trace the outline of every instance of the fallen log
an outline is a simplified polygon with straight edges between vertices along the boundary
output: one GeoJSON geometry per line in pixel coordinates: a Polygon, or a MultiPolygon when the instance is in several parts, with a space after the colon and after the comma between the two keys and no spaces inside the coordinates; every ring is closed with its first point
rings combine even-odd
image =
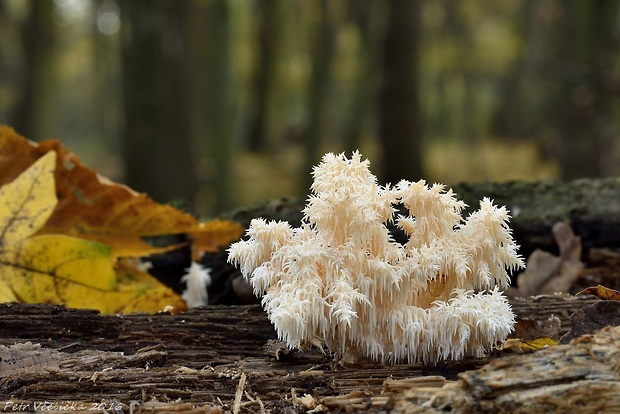
{"type": "MultiPolygon", "coordinates": [[[[620,178],[603,178],[599,179],[581,179],[569,182],[565,182],[550,180],[471,183],[463,183],[452,186],[457,197],[468,204],[465,215],[479,207],[479,201],[484,197],[489,197],[498,205],[506,205],[513,217],[510,224],[517,242],[521,247],[520,253],[526,258],[536,248],[557,252],[557,247],[550,232],[552,227],[556,222],[567,221],[571,225],[576,235],[580,236],[585,250],[595,247],[620,248],[620,178]]],[[[226,216],[247,226],[251,219],[257,217],[288,221],[295,226],[299,226],[305,201],[291,198],[285,198],[280,200],[273,200],[262,204],[241,208],[226,216]]]]}
{"type": "MultiPolygon", "coordinates": [[[[260,306],[213,306],[176,315],[166,313],[154,314],[103,315],[91,310],[68,309],[57,305],[0,304],[0,406],[17,408],[18,404],[53,403],[93,405],[100,404],[109,411],[116,405],[126,412],[132,407],[141,407],[142,411],[155,410],[189,412],[234,411],[235,406],[252,411],[289,408],[304,409],[321,406],[328,410],[383,408],[391,396],[401,393],[417,381],[442,385],[446,380],[457,380],[459,373],[482,367],[497,356],[443,362],[435,367],[404,364],[389,366],[368,362],[350,367],[316,350],[305,352],[285,352],[273,344],[276,334],[260,306]],[[243,387],[239,388],[243,376],[243,387]]],[[[512,299],[513,307],[519,318],[544,321],[554,314],[560,322],[559,336],[570,329],[569,316],[575,311],[598,300],[591,297],[575,298],[567,295],[512,299]]]]}
{"type": "Polygon", "coordinates": [[[620,412],[620,344],[617,339],[620,335],[620,327],[607,327],[594,334],[573,339],[569,345],[561,345],[527,355],[516,355],[494,360],[480,369],[461,373],[458,380],[447,384],[440,388],[415,387],[393,397],[388,406],[395,413],[481,413],[485,412],[502,413],[521,413],[526,414],[543,412],[566,413],[605,413],[620,412]]]}

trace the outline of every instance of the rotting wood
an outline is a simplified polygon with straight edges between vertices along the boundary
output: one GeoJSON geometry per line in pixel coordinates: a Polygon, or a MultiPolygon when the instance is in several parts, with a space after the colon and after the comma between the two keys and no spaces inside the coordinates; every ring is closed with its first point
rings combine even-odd
{"type": "MultiPolygon", "coordinates": [[[[583,307],[601,301],[591,296],[573,296],[566,294],[558,294],[556,295],[540,295],[532,297],[523,297],[511,298],[510,302],[518,320],[521,318],[539,322],[543,325],[550,317],[559,318],[560,326],[557,333],[554,337],[555,340],[569,331],[571,327],[570,318],[572,314],[583,307]]],[[[545,337],[549,334],[545,332],[545,337]]]]}
{"type": "MultiPolygon", "coordinates": [[[[551,229],[554,224],[561,221],[569,221],[576,235],[581,237],[585,250],[596,247],[620,248],[620,178],[602,178],[598,179],[581,179],[569,182],[551,180],[468,183],[462,183],[451,186],[457,197],[469,205],[464,215],[479,207],[479,201],[484,197],[490,197],[498,205],[506,205],[513,217],[510,222],[517,243],[521,245],[520,253],[526,257],[536,248],[554,252],[558,250],[551,233],[551,229]]],[[[305,201],[291,198],[284,198],[238,209],[226,216],[247,226],[252,218],[261,217],[271,220],[286,220],[295,226],[299,226],[305,201]]]]}
{"type": "MultiPolygon", "coordinates": [[[[404,385],[413,378],[429,377],[420,381],[436,382],[438,376],[452,380],[461,372],[478,368],[489,362],[489,358],[444,362],[433,368],[404,364],[391,366],[369,363],[365,365],[344,367],[318,351],[288,353],[279,362],[272,351],[276,334],[260,306],[223,307],[216,306],[193,310],[179,315],[159,314],[102,315],[95,311],[70,309],[54,305],[1,304],[0,309],[0,355],[12,355],[12,364],[0,360],[0,402],[32,401],[99,402],[129,405],[155,401],[168,403],[168,409],[189,402],[202,409],[232,410],[235,395],[240,395],[239,411],[279,410],[296,404],[303,408],[312,401],[330,410],[341,410],[345,401],[349,401],[348,409],[375,409],[386,402],[390,395],[402,392],[404,385]],[[241,395],[237,390],[242,373],[246,379],[241,395]],[[36,362],[28,362],[33,355],[39,356],[36,362]],[[20,343],[8,353],[7,348],[20,343]],[[45,358],[51,362],[45,367],[45,358]]],[[[513,308],[518,316],[543,320],[554,314],[561,320],[561,334],[569,329],[569,315],[584,306],[599,300],[591,297],[558,296],[512,299],[513,308]]]]}
{"type": "Polygon", "coordinates": [[[162,314],[101,315],[98,311],[71,309],[56,305],[0,304],[0,344],[8,345],[16,342],[41,341],[43,347],[63,348],[65,352],[76,352],[83,349],[122,352],[132,354],[141,348],[164,344],[168,351],[168,363],[172,365],[182,365],[194,368],[201,368],[208,364],[217,365],[233,362],[245,357],[263,356],[262,345],[277,336],[260,306],[228,307],[210,307],[200,310],[192,310],[179,315],[162,314]]]}
{"type": "Polygon", "coordinates": [[[620,413],[620,341],[620,327],[607,327],[593,335],[586,335],[572,340],[571,344],[552,347],[532,354],[511,356],[491,361],[481,369],[460,373],[458,381],[447,384],[441,388],[413,388],[393,397],[388,406],[396,413],[442,413],[448,411],[452,413],[519,413],[528,414],[541,412],[568,413],[620,413]]]}

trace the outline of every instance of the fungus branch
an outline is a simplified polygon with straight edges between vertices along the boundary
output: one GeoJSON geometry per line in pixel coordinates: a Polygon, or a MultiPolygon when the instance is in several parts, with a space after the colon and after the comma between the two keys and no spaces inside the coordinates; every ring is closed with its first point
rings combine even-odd
{"type": "Polygon", "coordinates": [[[524,267],[508,226],[509,214],[505,207],[497,207],[488,199],[483,199],[478,210],[465,219],[460,216],[465,204],[439,184],[429,186],[423,180],[416,182],[401,181],[394,187],[379,185],[369,169],[369,162],[356,151],[350,160],[343,155],[326,154],[313,172],[314,181],[301,228],[292,228],[285,222],[253,220],[247,233],[249,239],[233,244],[229,251],[229,260],[239,266],[263,304],[280,337],[291,347],[304,348],[314,345],[339,354],[354,353],[391,363],[400,361],[434,363],[441,359],[458,359],[468,355],[479,356],[505,338],[513,328],[514,316],[506,299],[499,293],[509,285],[508,270],[524,267]],[[396,217],[396,223],[410,237],[404,246],[393,240],[385,223],[394,219],[396,203],[404,204],[410,215],[396,217]]]}

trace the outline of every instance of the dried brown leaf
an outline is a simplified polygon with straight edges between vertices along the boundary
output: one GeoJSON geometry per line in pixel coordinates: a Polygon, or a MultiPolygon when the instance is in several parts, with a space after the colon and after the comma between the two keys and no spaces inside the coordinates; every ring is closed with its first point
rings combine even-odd
{"type": "Polygon", "coordinates": [[[603,300],[609,300],[620,301],[620,292],[610,288],[605,287],[601,285],[595,287],[591,287],[584,289],[576,294],[577,295],[587,294],[595,296],[603,300]]]}

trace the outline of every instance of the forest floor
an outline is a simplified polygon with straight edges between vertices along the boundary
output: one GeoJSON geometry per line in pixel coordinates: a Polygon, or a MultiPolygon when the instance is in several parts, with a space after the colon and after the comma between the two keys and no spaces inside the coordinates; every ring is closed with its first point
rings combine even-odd
{"type": "MultiPolygon", "coordinates": [[[[259,304],[246,304],[228,291],[239,272],[227,265],[224,254],[213,255],[214,279],[210,297],[227,297],[227,305],[214,305],[174,315],[170,313],[111,315],[48,304],[0,304],[0,412],[41,412],[72,413],[82,411],[117,413],[208,412],[350,412],[354,411],[435,412],[613,412],[620,412],[620,343],[614,339],[620,335],[620,301],[605,301],[589,295],[573,296],[576,291],[601,284],[617,290],[620,284],[619,223],[619,185],[616,181],[587,187],[588,191],[607,197],[591,209],[593,197],[579,187],[580,197],[571,196],[570,217],[581,238],[556,225],[563,212],[553,216],[529,187],[522,191],[531,204],[518,204],[513,197],[502,204],[539,209],[532,215],[524,208],[515,222],[519,244],[526,246],[529,276],[519,279],[509,298],[517,318],[516,330],[504,350],[496,350],[485,357],[443,362],[431,368],[418,364],[385,365],[364,361],[349,365],[317,350],[293,352],[277,341],[277,335],[259,304]],[[530,342],[549,336],[549,345],[531,346],[530,342]],[[555,244],[556,252],[543,252],[539,248],[555,244]],[[566,334],[560,345],[553,344],[566,334]]],[[[239,221],[245,224],[254,215],[288,219],[288,212],[299,218],[299,205],[276,203],[259,212],[247,210],[239,221]],[[264,210],[273,207],[273,214],[264,210]]],[[[504,194],[518,194],[519,188],[509,187],[504,194]]],[[[548,185],[536,184],[541,192],[549,192],[548,185]]],[[[502,200],[501,190],[494,198],[502,200]]]]}
{"type": "MultiPolygon", "coordinates": [[[[480,358],[444,362],[432,368],[417,364],[383,365],[370,362],[348,365],[318,351],[292,352],[277,341],[275,333],[260,306],[211,306],[176,315],[166,313],[154,314],[102,315],[95,311],[70,309],[55,305],[2,304],[0,309],[0,403],[5,412],[20,411],[75,412],[78,408],[100,412],[282,412],[313,411],[318,412],[383,411],[406,405],[406,392],[418,388],[424,393],[463,381],[463,375],[470,376],[492,363],[498,373],[509,365],[508,358],[522,358],[515,366],[523,366],[545,350],[529,353],[515,347],[480,358]]],[[[556,318],[559,323],[554,335],[562,335],[570,329],[570,316],[577,310],[603,302],[590,296],[551,295],[531,298],[511,299],[515,312],[533,337],[547,334],[549,326],[544,322],[556,318]]],[[[496,401],[509,390],[532,389],[531,385],[514,384],[497,395],[499,386],[480,380],[466,392],[486,388],[485,400],[496,401]]],[[[572,372],[552,381],[547,387],[570,383],[572,372]]],[[[552,354],[546,362],[558,368],[557,354],[552,354]]],[[[591,377],[597,368],[587,361],[591,377]]],[[[549,347],[554,351],[574,345],[549,347]]],[[[609,379],[610,372],[595,374],[609,379]]],[[[584,369],[581,365],[573,364],[575,369],[584,369]]]]}

